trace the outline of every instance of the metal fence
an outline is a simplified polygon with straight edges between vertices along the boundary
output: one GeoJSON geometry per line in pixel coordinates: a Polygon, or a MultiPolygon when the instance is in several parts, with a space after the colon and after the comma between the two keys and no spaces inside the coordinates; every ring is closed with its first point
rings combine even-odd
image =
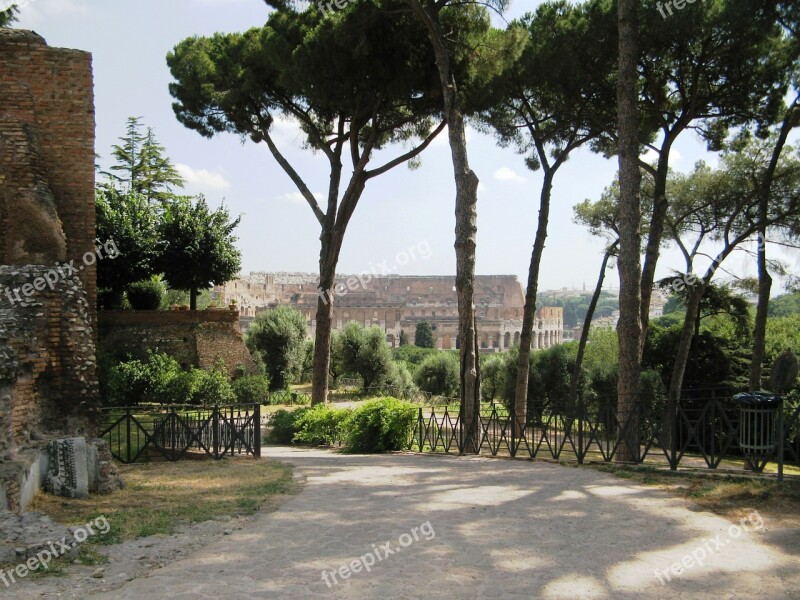
{"type": "Polygon", "coordinates": [[[529,406],[527,419],[518,419],[503,406],[492,403],[482,405],[479,418],[467,428],[458,405],[420,407],[416,426],[408,448],[418,452],[481,453],[519,457],[585,462],[609,462],[623,457],[629,462],[660,464],[675,469],[680,465],[716,469],[726,460],[743,461],[752,471],[761,472],[769,462],[775,462],[781,475],[785,464],[800,465],[800,403],[785,402],[779,419],[775,419],[774,448],[756,448],[746,440],[748,422],[742,419],[742,411],[727,399],[712,395],[681,404],[673,418],[668,418],[664,410],[648,410],[640,405],[628,415],[618,415],[615,402],[579,402],[571,409],[557,403],[545,402],[529,406]]]}
{"type": "Polygon", "coordinates": [[[218,460],[227,455],[244,455],[261,456],[261,424],[260,405],[256,404],[206,407],[180,406],[118,408],[107,408],[102,411],[100,436],[108,441],[113,457],[123,463],[128,464],[148,460],[178,461],[183,459],[210,457],[218,460]]]}

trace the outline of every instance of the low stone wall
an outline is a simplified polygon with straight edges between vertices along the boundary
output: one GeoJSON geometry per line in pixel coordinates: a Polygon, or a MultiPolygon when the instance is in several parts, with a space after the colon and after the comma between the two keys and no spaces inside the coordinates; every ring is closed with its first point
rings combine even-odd
{"type": "Polygon", "coordinates": [[[106,358],[121,360],[128,355],[138,358],[144,358],[148,350],[163,352],[175,358],[184,368],[195,367],[209,369],[214,367],[221,359],[230,375],[234,374],[241,365],[247,373],[255,373],[257,368],[245,345],[238,322],[239,311],[213,310],[199,311],[100,311],[98,315],[99,349],[106,358]]]}

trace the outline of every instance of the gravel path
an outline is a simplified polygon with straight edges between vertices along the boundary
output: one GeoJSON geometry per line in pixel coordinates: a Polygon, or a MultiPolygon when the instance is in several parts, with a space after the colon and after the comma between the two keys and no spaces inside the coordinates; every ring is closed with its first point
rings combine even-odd
{"type": "Polygon", "coordinates": [[[685,501],[651,488],[638,486],[591,469],[497,459],[415,455],[347,456],[325,451],[270,447],[266,456],[293,464],[305,488],[276,511],[258,516],[243,527],[147,575],[124,583],[114,591],[85,596],[97,600],[314,598],[369,599],[489,598],[496,600],[531,598],[741,598],[800,599],[800,546],[796,532],[786,536],[755,516],[741,526],[709,513],[693,511],[685,501]]]}

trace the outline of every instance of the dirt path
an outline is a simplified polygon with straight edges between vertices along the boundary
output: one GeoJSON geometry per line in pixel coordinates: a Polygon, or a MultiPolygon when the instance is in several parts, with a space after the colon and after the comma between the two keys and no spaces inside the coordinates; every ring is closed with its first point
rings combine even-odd
{"type": "Polygon", "coordinates": [[[713,514],[691,510],[687,502],[650,487],[639,486],[593,470],[522,461],[413,455],[349,456],[318,450],[267,448],[267,456],[293,464],[306,486],[276,511],[262,515],[143,577],[115,584],[113,592],[81,595],[99,600],[302,598],[383,599],[450,598],[503,600],[517,598],[742,598],[800,599],[800,549],[795,535],[782,536],[768,520],[760,521],[757,516],[740,526],[713,514]]]}

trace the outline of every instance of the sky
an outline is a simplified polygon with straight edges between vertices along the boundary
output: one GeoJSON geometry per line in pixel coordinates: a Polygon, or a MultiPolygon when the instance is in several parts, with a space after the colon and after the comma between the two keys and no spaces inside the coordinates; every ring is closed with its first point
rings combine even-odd
{"type": "MultiPolygon", "coordinates": [[[[226,133],[207,140],[176,121],[168,88],[172,79],[164,58],[176,44],[187,37],[241,31],[264,24],[269,10],[261,0],[21,0],[22,15],[17,27],[35,30],[52,46],[81,49],[93,53],[98,151],[101,166],[108,167],[111,146],[119,141],[129,116],[141,117],[150,126],[187,183],[186,194],[204,194],[213,207],[223,203],[234,216],[241,216],[237,245],[242,252],[242,271],[318,271],[319,227],[312,211],[265,147],[226,133]]],[[[441,135],[423,154],[421,167],[413,171],[403,166],[370,181],[349,226],[339,262],[338,273],[362,273],[378,268],[403,275],[454,275],[455,186],[446,135],[441,135]]],[[[522,157],[511,148],[500,148],[492,137],[470,129],[468,139],[470,162],[479,179],[477,274],[514,274],[525,284],[536,227],[541,174],[527,170],[522,157]]],[[[589,235],[586,229],[573,223],[573,206],[586,199],[596,200],[615,176],[617,163],[582,149],[559,170],[553,193],[550,225],[538,289],[593,288],[602,257],[603,241],[589,235]]],[[[327,190],[327,160],[302,149],[302,138],[295,124],[287,121],[276,123],[277,144],[316,194],[327,190]]],[[[716,165],[716,160],[691,133],[685,133],[673,149],[672,168],[687,172],[700,158],[716,165]]],[[[683,266],[678,252],[666,250],[660,259],[659,277],[683,266]]],[[[539,0],[513,0],[505,18],[513,19],[537,7],[539,0]]],[[[755,261],[741,256],[726,266],[740,275],[755,276],[755,261]]],[[[615,272],[608,274],[606,288],[618,288],[618,277],[615,272]]],[[[797,255],[784,257],[796,264],[797,255]]]]}

